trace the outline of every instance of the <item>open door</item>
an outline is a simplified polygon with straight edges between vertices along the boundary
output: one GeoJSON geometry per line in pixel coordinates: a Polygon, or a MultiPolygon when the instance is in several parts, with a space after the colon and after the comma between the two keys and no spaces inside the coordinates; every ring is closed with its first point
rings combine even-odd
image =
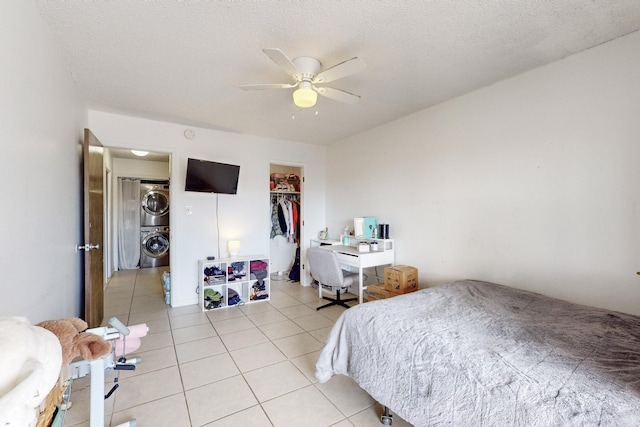
{"type": "Polygon", "coordinates": [[[79,250],[84,250],[84,310],[83,317],[91,329],[100,326],[104,315],[103,230],[103,171],[104,165],[102,144],[89,129],[85,129],[83,146],[84,174],[83,184],[84,188],[84,244],[78,246],[79,250]]]}

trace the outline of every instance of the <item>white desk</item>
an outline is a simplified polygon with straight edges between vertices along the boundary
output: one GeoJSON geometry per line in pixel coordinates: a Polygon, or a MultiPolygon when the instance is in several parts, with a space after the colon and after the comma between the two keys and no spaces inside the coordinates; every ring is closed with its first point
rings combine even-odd
{"type": "MultiPolygon", "coordinates": [[[[363,281],[363,269],[365,268],[386,265],[394,265],[395,259],[395,254],[393,244],[389,249],[367,252],[358,252],[357,248],[352,246],[338,245],[330,245],[320,246],[324,250],[330,250],[336,252],[337,257],[340,264],[357,268],[359,276],[359,287],[358,291],[359,303],[363,303],[363,292],[365,288],[363,281]]],[[[322,297],[322,286],[319,286],[319,296],[322,297]]]]}

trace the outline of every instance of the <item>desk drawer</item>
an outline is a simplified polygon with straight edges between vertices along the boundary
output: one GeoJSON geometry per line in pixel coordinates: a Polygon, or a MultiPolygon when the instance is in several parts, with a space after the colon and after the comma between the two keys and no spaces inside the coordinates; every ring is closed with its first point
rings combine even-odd
{"type": "Polygon", "coordinates": [[[345,264],[343,265],[358,267],[360,264],[359,256],[355,255],[348,254],[346,253],[336,252],[337,259],[340,265],[341,264],[345,264]]]}

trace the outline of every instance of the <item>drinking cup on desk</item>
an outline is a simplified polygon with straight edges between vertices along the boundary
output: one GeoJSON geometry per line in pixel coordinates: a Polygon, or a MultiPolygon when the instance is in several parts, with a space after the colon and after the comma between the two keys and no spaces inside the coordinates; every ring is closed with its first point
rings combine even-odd
{"type": "Polygon", "coordinates": [[[348,235],[344,235],[342,239],[343,246],[344,245],[349,245],[350,241],[350,239],[348,235]]]}
{"type": "Polygon", "coordinates": [[[378,249],[378,243],[374,241],[375,242],[371,242],[370,245],[372,251],[377,251],[378,249]]]}

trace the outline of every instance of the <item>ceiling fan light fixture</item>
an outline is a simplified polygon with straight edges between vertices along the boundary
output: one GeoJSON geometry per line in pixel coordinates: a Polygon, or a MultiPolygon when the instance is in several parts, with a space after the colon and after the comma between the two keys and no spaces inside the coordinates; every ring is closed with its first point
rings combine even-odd
{"type": "Polygon", "coordinates": [[[302,56],[290,59],[278,48],[266,48],[262,50],[277,65],[294,80],[287,84],[280,83],[243,85],[239,86],[243,90],[286,89],[297,88],[293,93],[293,104],[300,109],[308,109],[316,105],[318,94],[333,100],[345,103],[354,104],[360,100],[359,96],[345,91],[328,87],[316,87],[315,84],[325,84],[345,77],[362,70],[365,66],[363,61],[355,57],[323,70],[321,62],[317,59],[312,57],[302,56]]]}
{"type": "Polygon", "coordinates": [[[316,104],[317,100],[317,92],[309,87],[301,87],[293,92],[293,97],[294,103],[297,107],[304,108],[308,108],[312,107],[316,104]]]}

